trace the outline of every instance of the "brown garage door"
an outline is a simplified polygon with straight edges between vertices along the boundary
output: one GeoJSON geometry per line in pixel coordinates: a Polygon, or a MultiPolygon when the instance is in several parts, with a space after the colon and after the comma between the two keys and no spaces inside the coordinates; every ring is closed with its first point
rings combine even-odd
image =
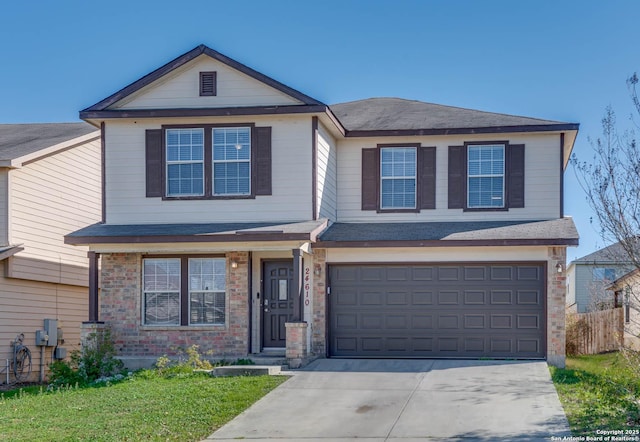
{"type": "Polygon", "coordinates": [[[330,319],[329,336],[331,356],[352,357],[448,357],[545,358],[545,266],[540,263],[477,264],[400,265],[331,265],[330,270],[330,319]]]}

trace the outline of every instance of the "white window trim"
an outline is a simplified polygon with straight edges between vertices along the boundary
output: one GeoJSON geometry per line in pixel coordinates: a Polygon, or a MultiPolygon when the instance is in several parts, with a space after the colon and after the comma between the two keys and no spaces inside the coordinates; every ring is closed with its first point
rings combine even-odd
{"type": "Polygon", "coordinates": [[[380,154],[380,209],[382,210],[412,210],[416,209],[417,205],[417,148],[410,146],[396,146],[392,147],[380,147],[380,154]],[[392,150],[394,149],[409,149],[413,150],[415,154],[414,175],[412,176],[402,176],[384,177],[382,171],[382,151],[387,150],[392,150]],[[401,180],[401,179],[405,180],[410,179],[414,179],[414,202],[413,206],[384,206],[383,199],[382,185],[384,180],[401,180]]]}
{"type": "Polygon", "coordinates": [[[506,146],[503,144],[470,144],[467,149],[481,147],[502,147],[503,154],[502,163],[502,174],[485,174],[471,175],[469,170],[470,160],[467,152],[467,162],[466,166],[467,170],[467,181],[466,185],[467,189],[467,208],[474,209],[501,209],[506,207],[506,146]],[[502,178],[502,206],[487,205],[470,205],[470,180],[473,178],[502,178]]]}
{"type": "Polygon", "coordinates": [[[252,128],[249,126],[231,126],[229,127],[214,127],[211,131],[211,153],[212,165],[211,170],[212,180],[211,191],[213,196],[244,196],[251,195],[252,190],[252,157],[251,153],[252,147],[252,128]],[[215,130],[229,130],[231,129],[248,129],[249,133],[249,158],[240,160],[215,160],[215,130]],[[248,192],[236,193],[217,193],[215,187],[215,164],[224,164],[226,163],[248,163],[249,167],[248,186],[248,192]]]}
{"type": "Polygon", "coordinates": [[[191,279],[190,264],[192,259],[201,259],[220,260],[225,262],[225,290],[222,291],[218,290],[193,290],[189,287],[187,287],[187,291],[189,310],[189,326],[222,326],[226,324],[227,318],[227,311],[226,280],[226,262],[225,258],[188,258],[188,263],[187,267],[189,270],[189,282],[191,279]],[[207,323],[191,322],[191,294],[211,294],[218,295],[222,294],[224,301],[224,314],[222,322],[214,323],[207,323]]]}
{"type": "Polygon", "coordinates": [[[141,292],[141,328],[157,330],[162,329],[204,330],[214,328],[227,327],[229,316],[229,297],[227,291],[227,274],[228,270],[226,258],[210,257],[187,257],[183,256],[177,257],[156,257],[151,256],[142,259],[141,268],[142,277],[140,286],[141,292]],[[189,269],[188,261],[193,258],[198,259],[217,259],[224,260],[225,264],[225,291],[214,290],[214,291],[190,290],[189,283],[190,273],[183,279],[182,270],[182,260],[187,259],[187,269],[189,269]],[[145,269],[144,262],[145,260],[177,260],[179,263],[179,288],[176,290],[157,290],[145,291],[144,284],[145,269]],[[192,323],[190,314],[191,298],[191,293],[222,293],[224,297],[224,318],[222,322],[218,323],[192,323]],[[174,324],[165,323],[159,324],[151,324],[146,322],[146,295],[155,293],[175,293],[178,297],[178,323],[174,324]],[[188,324],[182,324],[182,293],[186,291],[187,303],[189,309],[188,324]],[[187,284],[186,290],[183,291],[183,284],[187,284]]]}
{"type": "Polygon", "coordinates": [[[176,327],[180,326],[181,306],[180,300],[181,296],[181,291],[179,286],[177,290],[145,290],[144,284],[145,278],[145,261],[147,260],[160,260],[158,259],[174,260],[178,261],[179,267],[178,275],[180,279],[180,285],[182,279],[180,264],[180,258],[150,258],[142,259],[142,277],[141,281],[142,297],[142,321],[143,325],[151,327],[176,327]],[[175,324],[166,323],[156,324],[151,324],[147,322],[146,309],[147,311],[147,295],[157,294],[166,293],[177,294],[178,298],[178,322],[175,324]]]}
{"type": "Polygon", "coordinates": [[[178,128],[173,128],[165,130],[165,155],[166,159],[165,163],[166,191],[166,197],[199,197],[205,195],[205,159],[204,150],[206,147],[204,144],[204,129],[200,128],[186,128],[182,129],[178,128]],[[195,131],[198,130],[202,131],[203,147],[203,160],[169,160],[167,152],[168,150],[168,139],[170,131],[195,131]],[[171,193],[169,185],[169,165],[179,165],[181,164],[202,164],[202,185],[203,189],[201,193],[171,193]]]}

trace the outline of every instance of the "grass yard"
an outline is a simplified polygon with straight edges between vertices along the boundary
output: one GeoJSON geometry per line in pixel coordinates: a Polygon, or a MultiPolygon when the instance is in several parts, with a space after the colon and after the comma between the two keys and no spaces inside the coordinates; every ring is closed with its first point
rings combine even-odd
{"type": "Polygon", "coordinates": [[[20,394],[0,393],[0,441],[32,441],[36,440],[59,441],[199,441],[233,418],[274,388],[287,379],[283,376],[214,378],[200,374],[169,378],[137,376],[108,387],[60,390],[52,393],[40,393],[34,388],[20,394]]]}
{"type": "Polygon", "coordinates": [[[568,357],[566,369],[551,368],[553,380],[571,427],[574,436],[597,435],[597,430],[636,430],[640,428],[640,380],[633,373],[624,357],[618,353],[573,357],[568,357]]]}

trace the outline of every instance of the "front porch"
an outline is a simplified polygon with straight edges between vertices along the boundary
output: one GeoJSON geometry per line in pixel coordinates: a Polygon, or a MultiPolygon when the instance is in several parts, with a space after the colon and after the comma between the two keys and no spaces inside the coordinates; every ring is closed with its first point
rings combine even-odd
{"type": "Polygon", "coordinates": [[[190,346],[197,345],[199,353],[208,359],[233,361],[247,358],[263,365],[287,365],[296,368],[317,357],[325,357],[325,340],[323,326],[315,327],[313,322],[324,318],[324,300],[313,296],[314,288],[324,291],[324,252],[314,255],[308,243],[295,248],[277,250],[271,245],[268,250],[228,251],[221,253],[196,253],[183,254],[155,253],[91,253],[91,277],[100,282],[92,283],[90,317],[83,325],[83,336],[109,326],[119,356],[130,369],[152,366],[160,356],[181,357],[190,346]],[[160,306],[165,309],[177,309],[176,314],[166,314],[167,318],[181,318],[172,324],[149,323],[148,289],[145,285],[145,260],[182,260],[182,270],[187,273],[189,259],[201,260],[203,256],[224,260],[226,273],[225,286],[224,315],[224,322],[213,324],[192,323],[193,315],[181,313],[194,307],[194,299],[190,298],[190,290],[183,289],[179,296],[187,298],[173,304],[167,303],[160,306]]]}

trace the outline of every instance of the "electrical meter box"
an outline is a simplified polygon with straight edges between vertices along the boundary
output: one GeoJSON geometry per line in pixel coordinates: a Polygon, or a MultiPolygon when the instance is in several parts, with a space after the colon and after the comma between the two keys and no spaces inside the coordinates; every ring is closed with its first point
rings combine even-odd
{"type": "Polygon", "coordinates": [[[43,330],[37,330],[36,333],[36,346],[45,346],[47,345],[48,337],[45,331],[43,330]]]}
{"type": "Polygon", "coordinates": [[[67,350],[65,349],[67,348],[57,347],[54,352],[54,356],[53,354],[54,359],[58,360],[65,359],[67,355],[67,350]]]}
{"type": "Polygon", "coordinates": [[[58,341],[58,319],[44,319],[44,329],[45,333],[48,337],[48,340],[46,346],[56,346],[58,341]]]}

